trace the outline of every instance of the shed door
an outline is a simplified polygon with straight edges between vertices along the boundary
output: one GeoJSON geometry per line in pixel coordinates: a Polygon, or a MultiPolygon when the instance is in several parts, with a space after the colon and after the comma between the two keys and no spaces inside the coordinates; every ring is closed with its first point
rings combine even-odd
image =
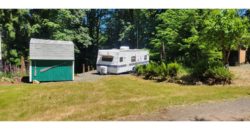
{"type": "Polygon", "coordinates": [[[73,63],[72,61],[50,60],[33,60],[32,63],[32,80],[45,81],[60,81],[73,80],[72,67],[73,63]]]}

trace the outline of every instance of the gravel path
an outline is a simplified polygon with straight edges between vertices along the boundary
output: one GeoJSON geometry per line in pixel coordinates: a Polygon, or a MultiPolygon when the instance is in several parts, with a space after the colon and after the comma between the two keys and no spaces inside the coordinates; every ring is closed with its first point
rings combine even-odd
{"type": "Polygon", "coordinates": [[[98,74],[95,70],[93,71],[91,71],[79,74],[76,75],[75,78],[74,82],[87,82],[85,81],[90,82],[91,82],[101,79],[101,78],[109,76],[110,75],[102,75],[98,74]]]}
{"type": "Polygon", "coordinates": [[[134,115],[126,117],[120,120],[138,120],[165,121],[246,121],[244,120],[250,121],[250,99],[249,97],[247,98],[243,98],[227,101],[216,102],[199,104],[194,105],[182,106],[172,107],[153,113],[146,115],[134,115]]]}
{"type": "Polygon", "coordinates": [[[92,71],[91,71],[79,74],[76,75],[75,78],[74,82],[91,82],[96,81],[102,78],[110,76],[125,76],[129,75],[129,73],[117,74],[118,75],[112,74],[102,75],[98,74],[96,70],[92,71]]]}

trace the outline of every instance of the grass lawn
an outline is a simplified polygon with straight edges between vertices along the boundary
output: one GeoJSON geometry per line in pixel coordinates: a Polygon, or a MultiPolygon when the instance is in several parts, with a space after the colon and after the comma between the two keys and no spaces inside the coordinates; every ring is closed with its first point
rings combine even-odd
{"type": "Polygon", "coordinates": [[[7,86],[0,86],[0,120],[115,120],[121,117],[136,114],[142,114],[152,112],[169,106],[195,103],[200,102],[213,101],[241,97],[250,95],[250,87],[215,86],[181,86],[162,83],[156,83],[153,81],[148,81],[132,76],[112,76],[93,82],[86,82],[48,83],[36,85],[30,84],[7,86]]]}

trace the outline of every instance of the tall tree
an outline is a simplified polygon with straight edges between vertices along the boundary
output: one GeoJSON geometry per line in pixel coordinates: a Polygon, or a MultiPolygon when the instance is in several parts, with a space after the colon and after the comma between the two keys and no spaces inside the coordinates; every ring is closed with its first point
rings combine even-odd
{"type": "Polygon", "coordinates": [[[231,49],[236,48],[238,48],[240,44],[241,44],[245,37],[248,37],[248,33],[249,23],[248,19],[239,15],[238,10],[232,9],[228,10],[210,10],[207,16],[204,20],[204,24],[205,28],[204,28],[202,36],[204,40],[212,46],[219,48],[222,52],[222,59],[224,64],[228,64],[228,61],[230,54],[231,49]]]}
{"type": "MultiPolygon", "coordinates": [[[[76,59],[81,59],[81,57],[84,57],[82,50],[88,47],[91,43],[91,39],[88,34],[88,29],[84,23],[85,10],[70,10],[66,9],[52,10],[38,10],[32,9],[30,10],[0,10],[0,25],[2,26],[3,38],[3,60],[7,63],[17,65],[24,69],[24,60],[29,58],[28,57],[29,41],[31,37],[48,39],[61,40],[72,40],[75,44],[76,59]]],[[[78,61],[85,62],[82,60],[76,60],[78,61]]]]}
{"type": "MultiPolygon", "coordinates": [[[[42,9],[44,10],[31,10],[30,12],[32,19],[32,36],[37,38],[41,38],[59,40],[68,40],[73,41],[75,45],[75,49],[76,67],[78,68],[81,64],[86,62],[86,48],[90,48],[88,47],[92,44],[90,35],[89,34],[87,26],[85,23],[84,19],[86,16],[86,10],[80,10],[76,9],[74,10],[64,9],[52,10],[48,10],[42,9]]],[[[78,70],[77,68],[76,71],[78,70]]]]}
{"type": "Polygon", "coordinates": [[[155,37],[151,39],[151,44],[153,48],[153,56],[158,57],[160,57],[162,61],[171,61],[176,60],[181,62],[188,63],[187,61],[194,60],[196,60],[202,56],[198,55],[199,54],[200,54],[203,44],[202,45],[199,41],[199,31],[200,31],[202,27],[201,22],[202,24],[201,20],[203,16],[203,12],[199,10],[167,10],[163,13],[159,14],[157,18],[160,23],[156,26],[156,30],[155,37]]]}
{"type": "Polygon", "coordinates": [[[105,19],[109,12],[109,10],[103,9],[91,9],[86,12],[86,23],[89,31],[88,31],[90,38],[91,36],[92,45],[85,49],[88,49],[84,51],[86,52],[86,61],[90,64],[94,66],[96,62],[97,54],[98,50],[101,46],[106,40],[106,36],[103,31],[103,26],[105,26],[105,19]]]}
{"type": "Polygon", "coordinates": [[[29,43],[28,45],[30,34],[31,36],[31,29],[30,22],[29,22],[31,18],[29,14],[29,10],[0,10],[0,22],[2,27],[3,41],[3,61],[6,63],[13,64],[19,66],[21,65],[22,70],[25,71],[24,59],[28,57],[28,53],[29,43]]]}

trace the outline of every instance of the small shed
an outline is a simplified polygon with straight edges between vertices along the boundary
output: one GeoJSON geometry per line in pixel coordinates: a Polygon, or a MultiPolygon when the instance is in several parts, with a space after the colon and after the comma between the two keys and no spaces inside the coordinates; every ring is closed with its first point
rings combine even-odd
{"type": "Polygon", "coordinates": [[[67,81],[74,80],[74,45],[72,41],[66,41],[50,40],[38,39],[32,38],[30,41],[30,47],[29,54],[30,58],[29,75],[29,81],[32,82],[33,80],[42,81],[67,81]]]}
{"type": "Polygon", "coordinates": [[[247,62],[247,48],[240,46],[239,46],[237,50],[233,50],[230,52],[229,61],[229,65],[234,66],[244,64],[247,62]]]}

